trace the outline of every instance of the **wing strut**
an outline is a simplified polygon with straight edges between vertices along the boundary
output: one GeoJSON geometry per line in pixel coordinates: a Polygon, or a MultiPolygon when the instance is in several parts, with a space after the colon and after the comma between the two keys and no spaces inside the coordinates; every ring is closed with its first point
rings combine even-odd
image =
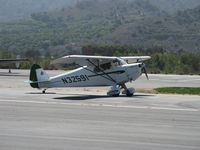
{"type": "MultiPolygon", "coordinates": [[[[85,68],[85,67],[78,64],[75,64],[80,67],[81,67],[86,70],[100,76],[106,79],[115,83],[117,82],[111,77],[103,71],[101,69],[100,71],[107,76],[109,77],[102,76],[104,75],[98,74],[97,72],[90,70],[92,69],[85,68]]],[[[100,70],[100,68],[91,62],[89,60],[90,63],[96,67],[98,67],[100,70]]]]}
{"type": "MultiPolygon", "coordinates": [[[[113,82],[116,83],[116,81],[109,75],[104,72],[100,67],[96,65],[88,59],[86,59],[89,63],[93,65],[93,66],[98,68],[100,72],[101,72],[106,76],[108,77],[105,79],[108,79],[113,82]]],[[[95,72],[95,74],[99,75],[99,74],[95,72]]],[[[100,76],[105,77],[103,75],[100,76]]]]}
{"type": "Polygon", "coordinates": [[[95,74],[101,76],[106,79],[110,81],[115,82],[111,80],[111,79],[104,76],[93,71],[87,68],[85,68],[85,67],[78,64],[75,64],[80,67],[81,67],[86,70],[95,74]]]}

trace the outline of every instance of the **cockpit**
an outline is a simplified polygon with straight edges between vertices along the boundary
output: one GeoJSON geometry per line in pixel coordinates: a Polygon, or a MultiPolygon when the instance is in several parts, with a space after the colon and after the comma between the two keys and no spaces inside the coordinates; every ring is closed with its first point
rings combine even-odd
{"type": "Polygon", "coordinates": [[[115,67],[126,64],[126,62],[122,59],[119,58],[111,61],[106,61],[108,62],[98,60],[97,62],[92,65],[96,67],[94,67],[94,72],[100,72],[111,69],[114,67],[115,67]]]}
{"type": "Polygon", "coordinates": [[[94,67],[94,71],[97,72],[102,72],[100,71],[104,70],[102,71],[107,70],[111,69],[112,65],[111,66],[111,62],[107,62],[109,63],[99,64],[98,66],[94,67]]]}

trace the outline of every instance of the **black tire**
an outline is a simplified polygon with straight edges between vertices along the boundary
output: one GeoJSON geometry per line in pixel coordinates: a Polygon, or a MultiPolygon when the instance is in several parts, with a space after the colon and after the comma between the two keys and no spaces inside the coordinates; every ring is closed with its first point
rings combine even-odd
{"type": "Polygon", "coordinates": [[[119,97],[120,94],[114,94],[116,95],[112,95],[112,97],[119,97]]]}
{"type": "Polygon", "coordinates": [[[133,93],[130,93],[128,89],[126,95],[128,97],[132,97],[133,95],[133,93]]]}
{"type": "Polygon", "coordinates": [[[132,97],[133,96],[133,92],[132,94],[126,94],[127,97],[132,97]]]}

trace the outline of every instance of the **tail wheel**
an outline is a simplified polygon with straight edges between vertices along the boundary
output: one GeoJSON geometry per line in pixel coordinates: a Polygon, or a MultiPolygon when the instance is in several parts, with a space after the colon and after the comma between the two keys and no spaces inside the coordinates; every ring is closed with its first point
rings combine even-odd
{"type": "Polygon", "coordinates": [[[45,94],[47,89],[45,89],[41,92],[44,94],[45,94]]]}

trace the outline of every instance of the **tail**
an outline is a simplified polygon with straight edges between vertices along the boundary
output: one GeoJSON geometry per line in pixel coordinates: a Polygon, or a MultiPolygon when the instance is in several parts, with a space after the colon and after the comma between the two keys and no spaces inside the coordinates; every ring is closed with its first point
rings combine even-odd
{"type": "Polygon", "coordinates": [[[43,69],[44,68],[42,68],[38,65],[37,64],[33,64],[30,71],[30,76],[29,78],[31,87],[36,88],[40,88],[39,83],[49,82],[49,77],[43,69]]]}

